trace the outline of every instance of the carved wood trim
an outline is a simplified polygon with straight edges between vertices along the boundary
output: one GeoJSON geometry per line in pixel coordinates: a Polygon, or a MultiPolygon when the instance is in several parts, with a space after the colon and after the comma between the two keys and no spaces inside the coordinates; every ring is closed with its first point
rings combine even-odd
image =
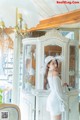
{"type": "Polygon", "coordinates": [[[63,14],[55,16],[51,18],[40,21],[40,22],[37,26],[27,30],[29,32],[38,30],[42,30],[50,28],[54,28],[59,27],[62,25],[66,24],[70,24],[80,22],[80,9],[76,10],[63,14]]]}

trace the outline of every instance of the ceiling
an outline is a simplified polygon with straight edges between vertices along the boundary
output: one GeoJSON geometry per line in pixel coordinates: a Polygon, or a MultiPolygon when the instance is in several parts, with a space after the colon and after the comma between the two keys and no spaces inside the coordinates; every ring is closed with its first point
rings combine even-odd
{"type": "MultiPolygon", "coordinates": [[[[67,3],[57,3],[57,1],[60,2],[63,0],[0,0],[0,20],[3,20],[5,23],[6,27],[11,27],[9,26],[14,27],[16,24],[16,8],[18,8],[19,12],[22,13],[24,23],[27,23],[27,27],[30,28],[34,27],[42,20],[53,17],[57,15],[63,14],[74,10],[80,9],[80,0],[74,0],[74,2],[78,2],[73,4],[67,3]]],[[[75,28],[75,27],[79,28],[80,27],[80,23],[76,23],[78,24],[66,25],[61,27],[67,27],[71,28],[69,27],[75,28]]],[[[68,2],[68,0],[65,1],[68,2]]],[[[69,0],[70,3],[71,0],[69,0]]]]}

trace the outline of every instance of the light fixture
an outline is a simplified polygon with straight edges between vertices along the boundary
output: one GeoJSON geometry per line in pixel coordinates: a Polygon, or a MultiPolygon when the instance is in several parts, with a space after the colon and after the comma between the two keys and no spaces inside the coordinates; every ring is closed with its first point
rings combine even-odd
{"type": "Polygon", "coordinates": [[[5,24],[3,20],[0,20],[0,28],[4,29],[5,28],[5,24]]]}
{"type": "Polygon", "coordinates": [[[23,36],[26,35],[28,35],[27,30],[27,24],[24,22],[23,17],[21,11],[20,13],[17,7],[16,9],[16,26],[14,27],[14,31],[23,36]]]}
{"type": "Polygon", "coordinates": [[[24,20],[23,17],[22,13],[20,12],[18,8],[16,8],[16,22],[14,27],[6,27],[5,23],[1,18],[0,23],[0,34],[2,31],[6,32],[6,34],[16,33],[24,37],[27,36],[31,36],[31,33],[27,32],[27,25],[24,20]]]}
{"type": "MultiPolygon", "coordinates": [[[[23,37],[28,35],[27,30],[27,24],[24,23],[23,17],[21,11],[20,13],[17,7],[16,9],[16,24],[14,28],[10,27],[8,29],[5,25],[5,23],[1,18],[0,21],[0,43],[2,46],[4,50],[2,51],[7,51],[8,47],[9,47],[9,43],[10,41],[9,40],[10,38],[8,34],[14,32],[15,32],[23,37]]],[[[12,42],[12,44],[13,44],[13,43],[12,42]]]]}

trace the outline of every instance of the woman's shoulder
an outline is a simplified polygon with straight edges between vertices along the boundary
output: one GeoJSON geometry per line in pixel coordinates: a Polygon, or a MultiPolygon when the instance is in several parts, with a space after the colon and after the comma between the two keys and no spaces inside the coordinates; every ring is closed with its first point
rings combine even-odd
{"type": "Polygon", "coordinates": [[[52,76],[58,77],[58,72],[56,71],[52,71],[54,72],[49,71],[48,74],[49,78],[50,76],[54,77],[52,76]]]}
{"type": "Polygon", "coordinates": [[[57,71],[53,71],[52,75],[54,76],[58,76],[58,72],[57,71]]]}

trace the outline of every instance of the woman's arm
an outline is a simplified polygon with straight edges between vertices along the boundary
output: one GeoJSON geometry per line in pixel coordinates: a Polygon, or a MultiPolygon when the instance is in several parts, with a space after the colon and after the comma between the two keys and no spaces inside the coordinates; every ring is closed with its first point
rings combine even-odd
{"type": "Polygon", "coordinates": [[[61,101],[64,101],[64,96],[61,84],[61,81],[59,77],[56,77],[55,82],[55,86],[54,84],[55,91],[58,97],[61,101]]]}

